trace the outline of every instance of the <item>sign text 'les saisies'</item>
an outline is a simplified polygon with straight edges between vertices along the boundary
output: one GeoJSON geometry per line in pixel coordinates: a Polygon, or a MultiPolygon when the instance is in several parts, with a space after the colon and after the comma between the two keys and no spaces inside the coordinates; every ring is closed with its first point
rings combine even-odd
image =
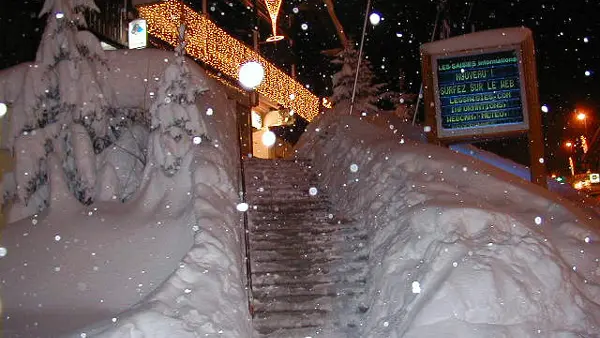
{"type": "Polygon", "coordinates": [[[484,127],[523,123],[524,119],[519,68],[519,60],[515,50],[505,51],[437,59],[437,74],[441,125],[443,129],[455,129],[484,127]]]}

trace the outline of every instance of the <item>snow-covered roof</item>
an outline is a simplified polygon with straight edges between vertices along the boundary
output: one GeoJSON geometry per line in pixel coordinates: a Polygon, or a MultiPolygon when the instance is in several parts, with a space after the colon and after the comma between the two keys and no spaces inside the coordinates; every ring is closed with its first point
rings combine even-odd
{"type": "Polygon", "coordinates": [[[524,27],[510,27],[498,29],[489,30],[468,34],[424,44],[421,47],[421,54],[442,54],[451,51],[457,51],[471,49],[495,47],[500,48],[520,43],[532,35],[531,29],[524,27]]]}
{"type": "Polygon", "coordinates": [[[263,65],[265,72],[265,79],[255,90],[270,100],[294,111],[307,120],[310,121],[319,114],[319,98],[312,93],[300,83],[288,75],[251,48],[225,32],[207,17],[196,12],[191,8],[173,0],[170,0],[138,7],[141,17],[148,21],[148,32],[172,45],[178,45],[178,28],[181,20],[185,21],[188,30],[186,52],[195,58],[216,69],[224,75],[232,79],[237,80],[240,65],[250,61],[258,61],[263,65]],[[184,17],[180,18],[183,12],[184,17]]]}

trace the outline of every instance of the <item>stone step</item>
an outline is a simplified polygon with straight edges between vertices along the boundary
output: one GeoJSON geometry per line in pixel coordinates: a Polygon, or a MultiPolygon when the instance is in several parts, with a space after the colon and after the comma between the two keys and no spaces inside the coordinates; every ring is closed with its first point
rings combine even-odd
{"type": "Polygon", "coordinates": [[[275,242],[282,244],[281,247],[286,247],[288,244],[297,242],[311,244],[322,244],[335,242],[356,241],[365,241],[368,235],[363,232],[346,232],[342,230],[336,230],[331,232],[327,232],[319,229],[307,229],[306,231],[300,232],[290,232],[278,231],[257,233],[251,232],[250,235],[250,243],[264,241],[275,242]]]}
{"type": "Polygon", "coordinates": [[[277,191],[274,189],[258,192],[246,191],[246,199],[251,202],[257,204],[283,204],[288,203],[300,204],[306,202],[312,202],[317,201],[326,203],[330,203],[328,195],[324,193],[318,193],[314,196],[309,194],[309,188],[305,189],[284,189],[277,191]]]}
{"type": "MultiPolygon", "coordinates": [[[[358,269],[366,265],[366,260],[359,260],[355,261],[346,262],[342,265],[338,264],[331,264],[335,262],[324,262],[320,263],[310,262],[305,262],[301,261],[296,263],[295,265],[291,265],[265,262],[251,265],[253,273],[275,273],[279,274],[289,272],[303,272],[308,275],[315,272],[321,271],[331,273],[342,273],[345,271],[358,269]]],[[[368,259],[366,256],[364,259],[368,259]]]]}
{"type": "Polygon", "coordinates": [[[307,256],[308,257],[300,257],[267,261],[260,261],[253,258],[251,264],[252,269],[257,269],[254,271],[259,271],[264,266],[274,266],[292,268],[301,268],[306,266],[310,267],[311,265],[318,266],[324,266],[328,264],[333,264],[341,259],[341,257],[327,257],[315,258],[307,256]]]}
{"type": "Polygon", "coordinates": [[[327,338],[350,338],[346,333],[342,333],[337,330],[333,328],[325,327],[307,327],[303,328],[288,328],[276,331],[269,334],[262,334],[261,337],[266,338],[307,338],[312,337],[316,338],[320,337],[327,338]]]}
{"type": "Polygon", "coordinates": [[[297,313],[293,314],[284,310],[283,312],[273,312],[258,314],[252,319],[256,330],[261,334],[272,334],[279,330],[305,328],[315,328],[320,327],[326,324],[329,316],[320,311],[315,311],[307,313],[297,313]]]}
{"type": "Polygon", "coordinates": [[[338,248],[334,249],[324,249],[321,251],[312,248],[309,250],[301,250],[296,251],[290,250],[252,250],[251,255],[252,259],[257,262],[282,262],[292,260],[306,259],[319,259],[334,258],[354,260],[362,260],[369,255],[367,249],[338,248]]]}
{"type": "Polygon", "coordinates": [[[313,295],[335,297],[343,295],[347,296],[363,294],[364,292],[364,284],[349,284],[327,283],[320,284],[297,284],[281,285],[253,286],[253,297],[264,302],[265,300],[272,299],[277,299],[285,301],[286,297],[313,295]]]}
{"type": "Polygon", "coordinates": [[[344,295],[344,294],[333,296],[310,296],[304,295],[280,297],[264,299],[256,298],[253,299],[253,307],[254,313],[260,313],[276,311],[284,311],[288,310],[299,311],[322,310],[331,312],[341,303],[347,303],[356,302],[358,297],[362,296],[362,294],[344,295]]]}
{"type": "MultiPolygon", "coordinates": [[[[283,299],[269,299],[265,300],[257,299],[253,299],[253,305],[254,313],[291,310],[298,311],[305,311],[316,310],[333,311],[335,304],[337,301],[338,297],[321,296],[312,298],[302,297],[290,297],[283,299]]],[[[348,298],[353,296],[344,296],[348,298]]]]}
{"type": "Polygon", "coordinates": [[[302,283],[307,281],[311,281],[316,283],[323,282],[339,282],[354,283],[365,282],[367,277],[368,269],[366,266],[340,271],[333,269],[310,271],[289,271],[267,272],[253,272],[253,285],[284,284],[302,283]]]}
{"type": "Polygon", "coordinates": [[[367,233],[363,230],[354,226],[337,224],[331,224],[319,221],[315,222],[307,219],[303,222],[283,221],[270,221],[266,222],[259,220],[250,222],[250,228],[254,234],[260,234],[269,232],[274,233],[288,234],[297,233],[311,233],[315,234],[330,233],[338,233],[338,232],[346,234],[361,233],[367,233]]]}
{"type": "Polygon", "coordinates": [[[325,222],[328,224],[344,224],[343,220],[335,218],[335,214],[330,210],[322,210],[317,213],[310,213],[288,214],[284,212],[276,212],[272,210],[268,211],[263,211],[258,208],[250,207],[249,214],[250,219],[258,222],[262,224],[287,222],[288,223],[295,221],[300,223],[304,221],[314,221],[325,222]]]}
{"type": "Polygon", "coordinates": [[[304,242],[299,242],[297,238],[285,238],[287,239],[275,238],[272,236],[250,236],[250,244],[252,249],[261,250],[277,250],[281,248],[296,248],[300,249],[305,248],[321,247],[324,245],[342,244],[349,242],[367,242],[367,235],[358,234],[358,235],[342,235],[334,237],[330,236],[316,236],[312,238],[303,238],[304,242]]]}
{"type": "Polygon", "coordinates": [[[366,242],[350,242],[346,243],[341,243],[341,245],[327,246],[308,246],[300,245],[301,243],[295,246],[277,246],[277,243],[271,243],[274,245],[264,248],[251,248],[251,253],[259,255],[275,255],[277,254],[284,257],[288,256],[295,257],[299,255],[320,254],[344,254],[349,255],[362,254],[369,255],[366,242]]]}
{"type": "Polygon", "coordinates": [[[261,198],[256,200],[248,199],[252,206],[256,206],[260,209],[265,210],[300,210],[313,209],[324,208],[326,209],[331,207],[331,203],[325,199],[319,198],[312,198],[308,197],[304,200],[293,199],[283,200],[265,199],[261,198]]]}

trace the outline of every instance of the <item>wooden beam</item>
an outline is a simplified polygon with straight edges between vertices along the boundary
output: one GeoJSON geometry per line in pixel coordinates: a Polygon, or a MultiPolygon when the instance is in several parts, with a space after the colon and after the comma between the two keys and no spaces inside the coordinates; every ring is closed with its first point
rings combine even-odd
{"type": "Polygon", "coordinates": [[[329,14],[334,25],[336,29],[336,32],[340,41],[342,45],[342,48],[346,48],[349,44],[349,41],[346,34],[344,29],[336,14],[333,0],[323,0],[327,8],[329,14]]]}

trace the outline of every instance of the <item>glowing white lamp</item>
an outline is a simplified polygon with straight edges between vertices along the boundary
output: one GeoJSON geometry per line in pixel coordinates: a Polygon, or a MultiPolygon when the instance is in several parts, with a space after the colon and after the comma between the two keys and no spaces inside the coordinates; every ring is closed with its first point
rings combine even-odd
{"type": "Polygon", "coordinates": [[[250,61],[245,63],[240,66],[238,74],[239,80],[242,86],[247,89],[253,89],[260,85],[264,79],[265,73],[263,66],[258,62],[254,61],[250,61]]]}
{"type": "Polygon", "coordinates": [[[265,145],[266,147],[270,147],[274,145],[276,141],[276,135],[271,131],[265,131],[263,134],[261,139],[264,146],[265,145]]]}
{"type": "Polygon", "coordinates": [[[0,103],[0,118],[1,118],[5,115],[6,115],[8,108],[6,104],[1,102],[0,103]]]}
{"type": "Polygon", "coordinates": [[[381,20],[381,17],[379,13],[373,12],[374,13],[370,14],[369,19],[370,23],[375,26],[379,24],[381,20]]]}

